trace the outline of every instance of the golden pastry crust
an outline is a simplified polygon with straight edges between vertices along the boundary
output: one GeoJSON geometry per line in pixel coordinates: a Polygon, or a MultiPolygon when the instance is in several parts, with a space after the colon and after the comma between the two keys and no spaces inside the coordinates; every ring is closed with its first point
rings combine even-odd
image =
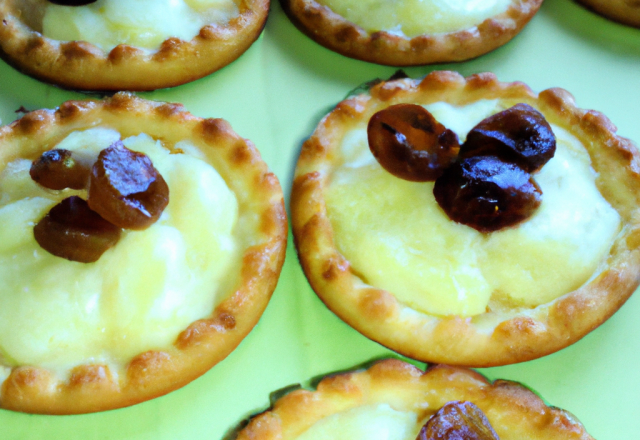
{"type": "MultiPolygon", "coordinates": [[[[266,22],[270,0],[240,0],[239,5],[240,14],[225,25],[212,24],[203,27],[190,42],[171,37],[165,40],[158,50],[147,50],[124,44],[118,45],[108,53],[90,43],[82,41],[62,42],[45,37],[37,30],[29,26],[28,22],[34,21],[23,15],[17,5],[19,0],[0,0],[0,57],[24,73],[40,80],[68,89],[94,91],[118,91],[122,90],[139,91],[177,86],[203,77],[225,66],[240,56],[259,36],[266,22]]],[[[48,0],[28,0],[34,5],[29,6],[32,11],[43,11],[48,0]]]]}
{"type": "Polygon", "coordinates": [[[537,95],[522,83],[501,83],[490,72],[464,78],[455,72],[433,72],[421,81],[408,79],[382,82],[372,87],[369,95],[358,95],[343,101],[323,119],[312,136],[304,143],[298,163],[292,192],[291,213],[293,232],[302,266],[312,287],[329,308],[350,325],[366,336],[406,356],[428,362],[470,366],[495,366],[525,361],[552,353],[575,342],[609,318],[631,295],[640,281],[640,156],[633,142],[615,135],[616,128],[605,116],[595,111],[578,109],[568,91],[556,88],[546,90],[537,95]],[[398,301],[393,293],[365,284],[336,247],[333,229],[327,214],[324,196],[340,139],[349,130],[381,109],[402,102],[425,104],[442,101],[463,106],[481,99],[498,99],[510,105],[523,102],[540,110],[549,122],[566,129],[581,141],[590,155],[592,166],[598,174],[596,185],[603,196],[619,214],[623,225],[613,244],[603,269],[583,286],[550,302],[531,309],[494,309],[480,315],[477,320],[455,316],[439,317],[416,312],[398,301]]]}
{"type": "Polygon", "coordinates": [[[314,0],[280,0],[283,8],[294,24],[304,33],[318,43],[343,55],[365,61],[392,66],[408,66],[468,60],[480,56],[505,44],[521,31],[538,10],[543,0],[513,0],[507,11],[497,16],[489,18],[474,27],[456,32],[428,35],[422,35],[411,38],[397,35],[384,31],[370,33],[314,0]]]}
{"type": "Polygon", "coordinates": [[[518,383],[502,380],[491,383],[474,371],[442,365],[432,366],[424,372],[413,366],[398,360],[384,360],[365,371],[350,372],[324,378],[318,385],[316,391],[298,390],[290,393],[275,402],[271,409],[253,418],[245,429],[239,432],[236,440],[293,440],[322,418],[357,407],[367,405],[389,404],[395,411],[409,411],[417,413],[419,421],[425,421],[448,402],[458,400],[471,401],[483,411],[502,440],[536,439],[541,440],[593,440],[581,424],[567,411],[547,406],[537,395],[518,383]]]}
{"type": "Polygon", "coordinates": [[[58,414],[94,412],[131,405],[165,394],[186,384],[204,373],[231,353],[256,324],[265,308],[276,285],[284,259],[287,239],[287,223],[282,191],[275,175],[270,172],[252,143],[238,136],[224,119],[201,119],[185,111],[182,105],[147,101],[125,93],[119,93],[104,101],[68,101],[55,110],[40,110],[29,113],[19,120],[0,129],[0,170],[9,162],[20,157],[35,157],[75,130],[101,125],[117,129],[123,138],[144,132],[171,145],[181,140],[189,140],[199,147],[237,197],[239,206],[239,222],[254,244],[244,249],[236,283],[232,290],[207,318],[196,321],[178,335],[173,345],[162,351],[149,351],[136,356],[120,371],[113,371],[106,365],[81,365],[72,370],[67,380],[59,381],[47,370],[32,366],[15,367],[0,388],[0,407],[24,412],[58,414]]]}
{"type": "Polygon", "coordinates": [[[610,19],[630,26],[640,27],[640,0],[577,0],[577,1],[593,11],[610,19]]]}

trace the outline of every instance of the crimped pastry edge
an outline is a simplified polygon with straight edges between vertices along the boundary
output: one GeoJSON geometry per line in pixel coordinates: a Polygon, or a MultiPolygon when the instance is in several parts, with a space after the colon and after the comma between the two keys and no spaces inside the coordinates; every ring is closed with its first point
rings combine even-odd
{"type": "Polygon", "coordinates": [[[296,27],[316,42],[329,49],[349,57],[374,63],[393,66],[410,66],[462,61],[477,57],[493,50],[505,44],[521,31],[538,10],[543,0],[513,0],[507,11],[499,15],[487,19],[476,26],[461,31],[431,35],[427,34],[410,38],[381,31],[370,33],[314,0],[280,0],[282,7],[296,27]]]}
{"type": "Polygon", "coordinates": [[[68,414],[100,411],[132,405],[167,393],[183,386],[201,375],[229,355],[258,322],[275,288],[284,261],[287,238],[287,222],[282,190],[276,176],[269,171],[252,142],[238,136],[227,122],[221,119],[203,119],[192,115],[180,104],[147,101],[127,93],[119,93],[103,101],[67,101],[55,110],[36,110],[0,130],[0,168],[17,157],[28,157],[50,148],[73,131],[103,125],[118,129],[124,138],[144,132],[155,138],[174,143],[181,140],[191,140],[201,149],[238,198],[240,220],[249,221],[256,232],[251,245],[244,250],[236,286],[208,317],[194,322],[180,333],[173,344],[162,351],[147,351],[135,357],[119,372],[106,365],[79,365],[71,370],[66,380],[59,380],[48,370],[34,366],[17,366],[0,386],[0,408],[33,413],[68,414]]]}
{"type": "Polygon", "coordinates": [[[471,401],[482,409],[502,440],[519,440],[523,438],[534,438],[540,440],[594,440],[576,418],[567,411],[546,405],[537,395],[519,383],[499,379],[492,383],[475,371],[443,365],[432,365],[424,372],[412,365],[396,359],[386,359],[365,370],[356,371],[326,376],[318,385],[316,391],[296,390],[277,400],[270,409],[252,418],[247,426],[239,432],[235,440],[292,440],[322,418],[360,406],[387,403],[397,411],[416,411],[419,420],[426,420],[447,402],[457,400],[471,401]]]}
{"type": "Polygon", "coordinates": [[[611,20],[634,27],[640,28],[640,2],[631,3],[634,0],[575,0],[579,3],[598,14],[603,16],[611,20]]]}
{"type": "Polygon", "coordinates": [[[563,89],[553,88],[536,94],[523,83],[502,83],[491,73],[476,74],[466,78],[455,72],[440,71],[429,74],[422,80],[407,79],[380,83],[372,87],[369,95],[358,95],[341,102],[321,121],[313,135],[303,145],[294,180],[291,199],[291,222],[300,261],[311,286],[325,304],[344,321],[369,338],[408,357],[428,362],[477,367],[502,365],[531,360],[557,351],[575,342],[600,325],[622,306],[640,283],[640,154],[632,141],[615,135],[616,127],[600,112],[576,108],[573,96],[563,89]],[[331,167],[332,150],[343,133],[355,124],[357,118],[367,118],[381,108],[401,102],[427,103],[441,101],[463,105],[480,99],[500,99],[512,103],[525,102],[540,110],[550,122],[568,130],[583,142],[589,153],[594,169],[599,173],[596,183],[601,193],[621,216],[623,225],[600,272],[582,287],[536,308],[511,310],[494,328],[476,324],[472,318],[433,316],[414,311],[397,300],[391,292],[364,284],[335,246],[332,227],[326,213],[323,192],[331,167]]]}
{"type": "Polygon", "coordinates": [[[192,40],[186,41],[173,37],[166,39],[157,50],[143,49],[124,44],[118,45],[108,53],[90,43],[82,41],[63,42],[51,39],[32,29],[22,20],[14,4],[15,0],[0,0],[0,57],[20,71],[39,80],[68,89],[90,91],[146,91],[176,86],[201,78],[227,65],[244,53],[259,36],[266,22],[271,0],[240,0],[240,14],[225,25],[212,24],[204,26],[192,40]]]}

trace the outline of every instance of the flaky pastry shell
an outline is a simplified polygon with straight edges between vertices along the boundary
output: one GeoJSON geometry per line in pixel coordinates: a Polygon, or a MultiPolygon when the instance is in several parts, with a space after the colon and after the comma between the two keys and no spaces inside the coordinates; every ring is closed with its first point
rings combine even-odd
{"type": "Polygon", "coordinates": [[[471,370],[441,365],[432,366],[424,372],[410,364],[394,359],[389,359],[377,363],[365,371],[350,372],[326,377],[319,382],[316,391],[299,390],[291,392],[275,402],[271,409],[253,418],[246,427],[238,433],[237,440],[292,440],[323,418],[361,406],[370,405],[389,404],[395,411],[409,411],[417,413],[419,421],[425,422],[449,401],[470,401],[479,407],[485,414],[501,440],[535,439],[540,440],[593,440],[575,417],[566,411],[548,406],[530,390],[517,383],[504,380],[497,380],[491,383],[481,375],[471,370]]]}
{"type": "Polygon", "coordinates": [[[275,288],[284,259],[287,239],[287,223],[282,191],[277,178],[267,167],[253,143],[237,135],[226,121],[219,119],[204,119],[191,115],[179,104],[150,102],[126,93],[119,93],[104,101],[71,101],[63,103],[57,110],[37,110],[0,129],[0,170],[13,159],[36,157],[75,130],[104,126],[118,130],[123,138],[143,132],[170,145],[182,140],[189,140],[205,154],[207,162],[213,166],[236,196],[239,208],[238,221],[248,244],[241,252],[241,266],[229,272],[237,281],[224,298],[206,318],[193,322],[177,336],[174,343],[161,351],[149,351],[139,354],[116,372],[106,365],[79,365],[71,370],[66,380],[57,380],[50,371],[34,366],[16,366],[0,388],[0,407],[24,412],[58,414],[94,412],[130,405],[163,395],[184,385],[201,375],[229,355],[257,323],[275,288]]]}
{"type": "Polygon", "coordinates": [[[343,101],[322,120],[312,136],[304,143],[297,166],[291,198],[291,218],[294,237],[302,267],[313,289],[327,306],[342,319],[364,335],[406,356],[428,362],[470,366],[494,366],[526,361],[554,352],[575,342],[604,322],[629,298],[640,282],[640,156],[634,142],[615,135],[616,127],[600,112],[576,108],[573,96],[563,89],[553,88],[536,94],[523,83],[502,83],[490,72],[464,78],[456,72],[432,72],[422,80],[404,79],[379,83],[371,88],[369,94],[357,95],[343,101]],[[367,284],[361,280],[348,261],[337,249],[324,197],[340,141],[347,131],[387,106],[407,102],[423,105],[436,102],[464,105],[481,99],[499,99],[507,104],[526,103],[540,110],[549,122],[568,130],[583,143],[590,156],[592,166],[598,174],[596,185],[602,195],[620,215],[622,226],[600,271],[580,288],[534,308],[513,308],[490,310],[477,316],[481,319],[452,316],[440,317],[415,311],[397,300],[393,293],[367,284]]]}
{"type": "Polygon", "coordinates": [[[503,13],[485,20],[476,26],[455,32],[429,35],[425,34],[410,38],[385,31],[369,32],[314,0],[280,0],[282,7],[296,27],[319,44],[348,57],[379,64],[395,66],[408,66],[461,61],[477,57],[493,50],[505,44],[521,31],[538,10],[543,0],[513,0],[507,10],[503,13]]]}
{"type": "MultiPolygon", "coordinates": [[[[203,27],[190,42],[172,37],[165,40],[157,50],[143,49],[124,44],[119,45],[107,53],[93,44],[83,41],[63,42],[44,37],[39,30],[30,26],[34,18],[25,16],[19,11],[27,6],[17,6],[22,0],[0,0],[0,57],[24,73],[40,80],[68,89],[94,91],[140,91],[177,86],[203,77],[227,65],[244,53],[260,34],[266,22],[270,0],[239,0],[239,14],[226,25],[209,24],[203,27]]],[[[47,0],[29,0],[28,10],[35,16],[43,13],[47,0]]]]}
{"type": "Polygon", "coordinates": [[[640,2],[636,0],[577,0],[577,1],[593,11],[610,19],[630,26],[640,27],[640,2]]]}

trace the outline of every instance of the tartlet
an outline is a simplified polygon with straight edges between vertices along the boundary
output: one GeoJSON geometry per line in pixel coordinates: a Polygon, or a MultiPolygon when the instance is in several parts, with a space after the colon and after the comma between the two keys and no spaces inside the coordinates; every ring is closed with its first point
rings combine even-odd
{"type": "Polygon", "coordinates": [[[591,10],[612,20],[631,26],[640,27],[640,2],[633,0],[576,0],[591,10]]]}
{"type": "Polygon", "coordinates": [[[424,372],[409,364],[396,360],[384,360],[365,370],[329,376],[320,381],[316,391],[296,390],[277,400],[269,410],[252,418],[247,427],[238,433],[236,440],[256,439],[260,440],[275,439],[290,440],[298,438],[389,438],[401,440],[415,440],[423,424],[449,401],[466,401],[475,404],[484,413],[501,440],[517,439],[578,440],[591,440],[592,438],[574,416],[564,410],[548,406],[535,394],[520,384],[504,380],[497,380],[491,383],[474,371],[442,365],[431,366],[424,372]]]}
{"type": "MultiPolygon", "coordinates": [[[[470,366],[494,366],[526,361],[554,352],[573,343],[604,322],[626,301],[640,283],[640,236],[638,210],[640,179],[640,157],[634,142],[616,135],[616,128],[602,113],[578,109],[568,91],[556,88],[536,94],[522,83],[502,83],[490,72],[465,78],[454,72],[433,72],[421,80],[405,79],[377,83],[368,93],[347,98],[322,120],[313,135],[304,144],[298,162],[292,191],[291,222],[300,261],[313,290],[334,313],[362,334],[406,356],[428,362],[470,366]],[[539,110],[558,132],[568,132],[581,143],[592,188],[604,210],[611,213],[593,222],[611,224],[609,231],[595,234],[609,237],[600,244],[602,256],[597,255],[573,286],[549,296],[547,290],[573,273],[554,272],[556,264],[561,266],[574,257],[548,255],[547,247],[527,266],[533,274],[540,266],[546,269],[531,281],[525,275],[516,279],[515,285],[545,286],[530,300],[488,284],[483,301],[472,307],[487,278],[474,276],[485,267],[466,263],[465,257],[476,251],[466,246],[468,242],[492,243],[496,233],[483,234],[450,220],[434,202],[430,206],[433,224],[454,228],[444,236],[428,222],[413,224],[402,210],[406,224],[386,221],[387,212],[395,210],[393,203],[368,206],[366,197],[360,202],[373,213],[366,217],[335,203],[345,196],[344,205],[350,205],[349,190],[382,200],[398,186],[399,199],[418,214],[424,200],[410,198],[423,193],[427,204],[431,188],[432,182],[419,183],[405,182],[385,173],[369,152],[354,152],[359,131],[376,111],[398,103],[469,108],[471,115],[488,102],[508,107],[523,102],[539,110]],[[405,230],[408,237],[433,236],[448,243],[441,249],[460,249],[459,254],[442,254],[448,259],[438,260],[440,254],[432,253],[433,266],[408,265],[413,255],[426,252],[420,248],[406,250],[407,243],[392,247],[390,253],[379,243],[401,241],[405,230]],[[361,163],[387,180],[367,180],[360,185],[348,176],[357,172],[361,163]],[[454,285],[451,301],[458,309],[442,308],[427,303],[451,294],[440,287],[454,285]],[[387,231],[372,230],[364,220],[393,226],[395,235],[376,236],[387,231]],[[415,294],[411,287],[399,292],[406,278],[425,291],[415,294]],[[344,247],[367,240],[375,243],[367,248],[344,247]],[[457,239],[473,233],[472,239],[457,244],[457,239]],[[348,185],[337,186],[346,175],[348,185]],[[453,266],[447,273],[437,268],[453,266]],[[438,287],[428,291],[435,279],[438,287]],[[427,302],[414,307],[414,300],[427,302]],[[342,193],[331,188],[344,188],[342,193]]],[[[520,264],[498,246],[492,257],[498,257],[491,276],[511,277],[520,264]]],[[[515,242],[503,241],[502,245],[518,249],[533,223],[533,219],[499,232],[504,237],[520,237],[515,242]]],[[[574,215],[571,201],[586,198],[587,186],[579,187],[554,206],[569,206],[567,219],[574,215]]],[[[576,152],[558,175],[557,182],[579,163],[576,152]]],[[[595,225],[580,227],[585,240],[595,225]]],[[[468,123],[467,131],[480,121],[486,114],[468,123]]],[[[576,215],[590,223],[588,210],[576,215]]],[[[571,222],[565,229],[574,231],[579,228],[571,222]]],[[[578,249],[583,240],[579,233],[576,238],[578,249]]],[[[547,189],[543,185],[543,206],[547,189]]],[[[546,195],[551,204],[553,191],[546,195]]]]}
{"type": "MultiPolygon", "coordinates": [[[[407,66],[462,61],[480,56],[505,44],[518,34],[539,9],[543,0],[509,0],[492,15],[482,17],[477,21],[441,30],[422,32],[407,36],[402,30],[403,23],[400,19],[392,29],[381,29],[357,24],[334,11],[321,0],[280,0],[283,8],[294,24],[303,32],[318,43],[345,56],[379,64],[397,66],[407,66]]],[[[421,22],[429,24],[438,20],[433,17],[426,17],[421,22]]],[[[405,7],[404,2],[386,3],[394,7],[405,7]]],[[[444,15],[457,13],[453,10],[439,12],[444,15]]],[[[374,10],[381,5],[369,5],[369,11],[374,10]]],[[[420,13],[416,12],[409,17],[420,17],[420,13]]],[[[386,17],[395,16],[390,12],[386,17]]],[[[452,8],[461,6],[455,4],[452,8]]]]}
{"type": "MultiPolygon", "coordinates": [[[[123,274],[128,273],[137,289],[131,292],[107,289],[108,282],[124,283],[124,278],[107,270],[108,280],[95,280],[99,290],[92,292],[72,290],[75,284],[94,286],[92,278],[61,279],[61,287],[51,283],[33,301],[27,288],[8,292],[6,279],[0,293],[17,306],[13,313],[22,314],[20,304],[37,304],[37,298],[43,298],[47,310],[32,310],[26,318],[35,327],[23,329],[38,336],[47,331],[45,322],[31,322],[35,318],[52,323],[59,332],[44,340],[20,340],[19,347],[12,340],[15,328],[0,343],[0,407],[23,412],[58,414],[94,412],[131,405],[165,394],[186,384],[229,355],[257,323],[275,288],[284,259],[287,236],[287,224],[282,191],[275,175],[270,172],[252,143],[238,136],[224,119],[200,119],[186,112],[182,105],[147,101],[125,93],[119,93],[104,101],[71,101],[63,103],[57,110],[37,110],[0,129],[0,175],[9,164],[24,159],[30,161],[69,137],[88,132],[92,137],[101,130],[114,130],[124,139],[152,139],[163,160],[177,160],[186,165],[169,167],[164,177],[171,189],[168,206],[158,223],[143,231],[132,231],[95,263],[79,263],[52,256],[35,246],[33,261],[53,261],[53,277],[94,270],[102,260],[112,268],[124,261],[123,274]],[[203,222],[191,221],[223,200],[218,192],[213,194],[197,188],[222,188],[232,202],[222,206],[234,208],[235,222],[226,226],[229,236],[216,235],[209,239],[211,228],[224,220],[203,218],[203,222]],[[191,279],[199,267],[206,264],[226,264],[222,273],[200,281],[191,279]],[[130,356],[121,350],[138,347],[135,334],[118,334],[121,325],[141,330],[140,345],[152,341],[151,345],[130,356]],[[224,261],[210,263],[201,256],[211,248],[231,249],[220,254],[224,261]],[[176,221],[198,228],[193,236],[173,239],[182,226],[173,226],[176,221]],[[24,345],[32,346],[24,359],[46,359],[43,365],[20,361],[16,355],[24,345]],[[92,319],[96,309],[107,336],[104,340],[92,319]],[[187,275],[164,271],[163,264],[170,268],[196,268],[187,275]],[[154,283],[161,282],[159,293],[146,293],[147,283],[154,283]],[[179,329],[157,341],[155,333],[163,333],[165,326],[179,329]],[[81,352],[78,360],[63,347],[67,343],[81,352]],[[196,319],[189,319],[190,301],[195,301],[196,319]],[[193,205],[191,197],[204,197],[203,209],[198,198],[193,205]],[[193,299],[184,298],[187,287],[191,289],[193,299]],[[117,254],[119,246],[127,246],[124,254],[117,254]],[[85,337],[97,347],[85,347],[85,337]],[[200,209],[183,213],[184,206],[200,209]],[[72,334],[78,328],[83,335],[72,334]]],[[[58,194],[41,188],[34,196],[33,183],[16,188],[18,197],[25,197],[27,202],[58,194]]],[[[8,250],[21,258],[20,249],[8,250]]],[[[17,228],[33,228],[27,224],[17,228]]]]}
{"type": "MultiPolygon", "coordinates": [[[[259,36],[266,22],[270,0],[232,0],[237,4],[238,13],[227,22],[213,23],[204,26],[188,41],[170,35],[158,47],[146,48],[123,44],[104,49],[86,41],[60,41],[44,36],[42,27],[45,8],[51,3],[47,0],[31,0],[27,2],[14,0],[1,0],[0,5],[0,57],[21,71],[40,80],[68,89],[93,91],[150,90],[175,86],[201,78],[225,66],[240,56],[259,36]]],[[[176,17],[165,17],[175,21],[176,17]]]]}

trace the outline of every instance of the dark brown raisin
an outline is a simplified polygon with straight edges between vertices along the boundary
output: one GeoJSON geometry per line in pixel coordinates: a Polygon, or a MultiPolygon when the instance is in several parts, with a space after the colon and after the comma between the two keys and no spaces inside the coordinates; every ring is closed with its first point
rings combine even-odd
{"type": "Polygon", "coordinates": [[[542,192],[529,173],[512,163],[504,162],[493,156],[479,156],[462,160],[449,167],[441,177],[436,180],[433,190],[436,201],[452,220],[469,226],[481,232],[490,232],[514,225],[529,217],[540,204],[542,192]]]}
{"type": "Polygon", "coordinates": [[[65,199],[51,209],[48,214],[34,226],[34,236],[39,245],[51,254],[73,261],[88,263],[97,261],[104,252],[116,244],[121,234],[121,229],[105,220],[96,213],[90,209],[86,201],[76,196],[73,196],[65,199]]]}
{"type": "Polygon", "coordinates": [[[506,161],[514,162],[526,171],[531,172],[537,171],[549,160],[554,156],[556,147],[556,140],[549,124],[541,113],[529,105],[522,103],[484,119],[469,132],[466,140],[460,149],[459,158],[465,158],[482,155],[490,155],[497,156],[506,161]]]}
{"type": "Polygon", "coordinates": [[[427,422],[418,435],[416,440],[499,440],[498,435],[490,424],[484,413],[473,403],[466,401],[454,401],[448,403],[444,406],[427,422]]]}
{"type": "Polygon", "coordinates": [[[71,151],[63,149],[53,149],[44,153],[32,163],[30,170],[30,175],[33,180],[44,187],[55,190],[60,190],[70,188],[78,190],[86,187],[89,177],[90,171],[89,167],[79,161],[75,160],[71,151]]]}
{"type": "Polygon", "coordinates": [[[421,182],[435,180],[456,158],[460,147],[457,135],[438,122],[428,111],[419,105],[409,104],[397,104],[375,113],[370,120],[367,129],[369,146],[373,154],[382,167],[395,176],[405,180],[421,182]]]}
{"type": "Polygon", "coordinates": [[[157,220],[169,202],[169,189],[165,181],[146,154],[130,151],[119,141],[102,151],[92,169],[89,187],[88,202],[90,207],[111,223],[122,228],[139,230],[147,228],[157,220]]]}

